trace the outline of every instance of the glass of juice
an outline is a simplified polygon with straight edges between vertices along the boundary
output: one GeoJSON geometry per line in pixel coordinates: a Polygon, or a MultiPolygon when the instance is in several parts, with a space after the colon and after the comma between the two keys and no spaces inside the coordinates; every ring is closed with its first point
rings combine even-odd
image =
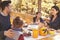
{"type": "Polygon", "coordinates": [[[32,37],[34,38],[38,38],[39,31],[35,29],[33,29],[32,32],[32,37]]]}

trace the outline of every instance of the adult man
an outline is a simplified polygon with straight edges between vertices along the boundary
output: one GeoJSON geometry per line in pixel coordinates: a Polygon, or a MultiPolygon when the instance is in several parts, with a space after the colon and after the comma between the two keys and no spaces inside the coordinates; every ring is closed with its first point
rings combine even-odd
{"type": "Polygon", "coordinates": [[[6,37],[12,38],[14,34],[10,28],[11,28],[10,19],[10,14],[9,16],[10,10],[10,5],[11,1],[3,1],[2,3],[1,1],[1,6],[0,6],[2,10],[1,9],[0,18],[0,40],[5,40],[6,37]]]}

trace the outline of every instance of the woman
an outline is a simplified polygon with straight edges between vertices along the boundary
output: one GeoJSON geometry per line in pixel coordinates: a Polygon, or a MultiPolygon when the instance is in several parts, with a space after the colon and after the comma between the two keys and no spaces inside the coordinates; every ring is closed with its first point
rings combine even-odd
{"type": "Polygon", "coordinates": [[[51,16],[52,14],[50,22],[48,23],[49,27],[55,29],[55,30],[60,29],[60,11],[58,7],[57,6],[53,6],[51,9],[51,16]]]}
{"type": "Polygon", "coordinates": [[[39,12],[37,12],[35,17],[33,19],[33,23],[38,23],[42,22],[43,24],[43,19],[41,17],[41,13],[39,12]]]}

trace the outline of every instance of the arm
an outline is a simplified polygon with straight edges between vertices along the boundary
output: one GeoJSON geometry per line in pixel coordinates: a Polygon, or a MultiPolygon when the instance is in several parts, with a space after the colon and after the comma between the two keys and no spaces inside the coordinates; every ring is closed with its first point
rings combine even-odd
{"type": "Polygon", "coordinates": [[[50,24],[48,25],[52,28],[57,29],[55,30],[59,29],[60,19],[57,19],[56,21],[48,23],[50,24]]]}

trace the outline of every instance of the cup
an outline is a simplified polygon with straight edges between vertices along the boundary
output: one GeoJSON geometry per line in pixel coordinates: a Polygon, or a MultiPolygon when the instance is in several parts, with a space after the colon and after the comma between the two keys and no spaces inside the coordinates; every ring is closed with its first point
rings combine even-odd
{"type": "Polygon", "coordinates": [[[55,33],[55,31],[51,30],[49,32],[50,35],[54,35],[55,33]]]}
{"type": "Polygon", "coordinates": [[[38,38],[39,31],[35,29],[32,31],[32,37],[34,38],[38,38]]]}

